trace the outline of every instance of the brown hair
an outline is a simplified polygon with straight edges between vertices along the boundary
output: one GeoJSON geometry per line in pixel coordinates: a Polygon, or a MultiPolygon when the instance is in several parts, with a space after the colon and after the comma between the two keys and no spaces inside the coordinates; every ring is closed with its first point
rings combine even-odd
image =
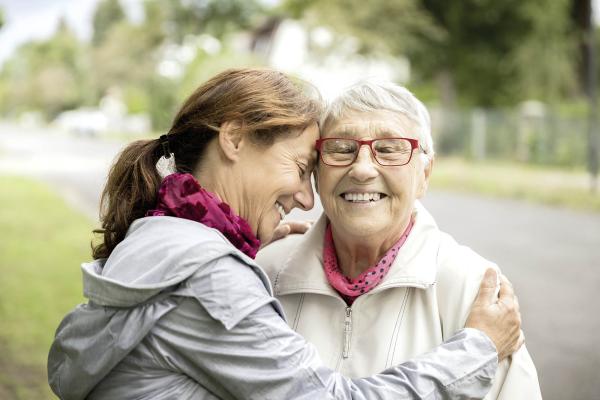
{"type": "MultiPolygon", "coordinates": [[[[239,121],[244,134],[249,134],[252,141],[259,145],[270,146],[278,139],[301,132],[310,125],[318,122],[321,114],[321,102],[313,87],[302,81],[294,82],[283,73],[267,69],[231,69],[218,74],[198,88],[185,102],[176,116],[168,133],[170,150],[174,153],[177,171],[191,173],[196,169],[209,142],[215,138],[221,124],[227,121],[239,121]]],[[[137,141],[130,144],[121,152],[112,166],[101,199],[101,228],[93,231],[102,236],[103,241],[92,246],[94,259],[108,257],[114,248],[123,240],[130,225],[134,220],[142,217],[155,206],[161,179],[154,165],[163,153],[159,139],[137,141]]]]}

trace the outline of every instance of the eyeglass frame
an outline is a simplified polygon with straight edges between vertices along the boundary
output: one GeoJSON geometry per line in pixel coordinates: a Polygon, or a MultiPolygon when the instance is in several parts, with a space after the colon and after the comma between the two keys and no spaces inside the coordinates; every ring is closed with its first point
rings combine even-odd
{"type": "Polygon", "coordinates": [[[316,150],[319,152],[319,158],[325,165],[335,167],[348,167],[355,163],[358,156],[363,145],[368,145],[374,160],[380,165],[385,167],[388,166],[400,166],[407,165],[411,160],[415,149],[419,149],[422,153],[427,154],[425,150],[419,145],[419,141],[418,139],[402,137],[386,137],[367,140],[361,140],[349,138],[332,137],[330,138],[320,138],[316,140],[315,145],[316,150]],[[402,164],[382,164],[378,159],[372,145],[373,142],[381,140],[388,140],[391,139],[400,139],[405,140],[411,143],[411,151],[408,160],[402,164]],[[323,158],[323,154],[321,150],[322,143],[328,140],[350,140],[358,143],[358,147],[351,162],[343,165],[336,165],[328,164],[323,158]]]}

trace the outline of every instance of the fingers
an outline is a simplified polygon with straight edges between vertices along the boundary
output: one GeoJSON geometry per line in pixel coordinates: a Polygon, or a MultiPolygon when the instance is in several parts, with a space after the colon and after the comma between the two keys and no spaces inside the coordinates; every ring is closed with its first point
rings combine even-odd
{"type": "Polygon", "coordinates": [[[312,221],[286,221],[286,222],[282,224],[288,226],[290,230],[289,230],[288,234],[293,233],[298,233],[302,234],[309,230],[313,223],[312,221]]]}
{"type": "Polygon", "coordinates": [[[478,294],[475,300],[475,303],[482,304],[493,304],[497,302],[496,290],[497,286],[497,272],[492,268],[488,268],[485,272],[481,282],[478,294]]]}
{"type": "Polygon", "coordinates": [[[518,301],[514,292],[513,286],[510,282],[505,276],[501,274],[500,279],[501,284],[499,294],[499,298],[498,300],[499,304],[503,304],[509,308],[509,309],[514,307],[518,312],[518,301]]]}
{"type": "Polygon", "coordinates": [[[281,225],[277,226],[270,241],[271,242],[281,239],[288,235],[291,231],[291,227],[287,224],[279,224],[281,225]]]}
{"type": "Polygon", "coordinates": [[[504,275],[500,274],[500,290],[499,294],[500,300],[501,301],[506,298],[512,298],[515,296],[515,292],[513,288],[512,284],[504,275]]]}
{"type": "Polygon", "coordinates": [[[514,295],[514,289],[512,283],[507,279],[505,275],[501,274],[500,275],[500,290],[499,295],[501,298],[503,294],[510,296],[514,295]]]}

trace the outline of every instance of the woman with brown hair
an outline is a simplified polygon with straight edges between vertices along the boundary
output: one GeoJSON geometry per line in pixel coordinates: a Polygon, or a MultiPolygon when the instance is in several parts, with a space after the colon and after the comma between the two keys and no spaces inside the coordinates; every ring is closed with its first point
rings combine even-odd
{"type": "MultiPolygon", "coordinates": [[[[484,280],[466,328],[429,353],[370,378],[348,379],[322,365],[315,350],[285,324],[280,304],[273,297],[267,276],[253,260],[261,243],[268,243],[282,218],[295,207],[310,209],[314,200],[309,178],[317,157],[314,145],[319,135],[320,104],[280,72],[263,69],[226,70],[201,86],[184,104],[168,133],[156,140],[136,141],[123,150],[111,169],[102,198],[102,242],[93,248],[94,262],[82,264],[84,291],[89,303],[77,307],[60,323],[48,360],[49,383],[61,399],[208,399],[383,398],[418,399],[482,398],[489,389],[500,357],[513,352],[520,346],[518,307],[508,309],[496,306],[495,276],[491,271],[484,280]]],[[[510,303],[514,296],[509,285],[501,285],[501,299],[510,303]]]]}

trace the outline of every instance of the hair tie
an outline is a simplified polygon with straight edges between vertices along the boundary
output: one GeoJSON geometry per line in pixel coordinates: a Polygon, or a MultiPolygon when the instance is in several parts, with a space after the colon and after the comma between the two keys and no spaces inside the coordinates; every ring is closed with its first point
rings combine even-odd
{"type": "Polygon", "coordinates": [[[163,179],[167,176],[172,174],[176,172],[175,158],[173,153],[170,148],[170,138],[168,134],[164,134],[159,137],[159,142],[161,146],[163,151],[163,155],[159,159],[156,164],[156,169],[159,174],[163,179]]]}
{"type": "Polygon", "coordinates": [[[172,153],[170,147],[170,139],[169,135],[165,134],[164,134],[159,137],[160,144],[162,148],[163,152],[163,156],[168,159],[172,156],[172,153]]]}

